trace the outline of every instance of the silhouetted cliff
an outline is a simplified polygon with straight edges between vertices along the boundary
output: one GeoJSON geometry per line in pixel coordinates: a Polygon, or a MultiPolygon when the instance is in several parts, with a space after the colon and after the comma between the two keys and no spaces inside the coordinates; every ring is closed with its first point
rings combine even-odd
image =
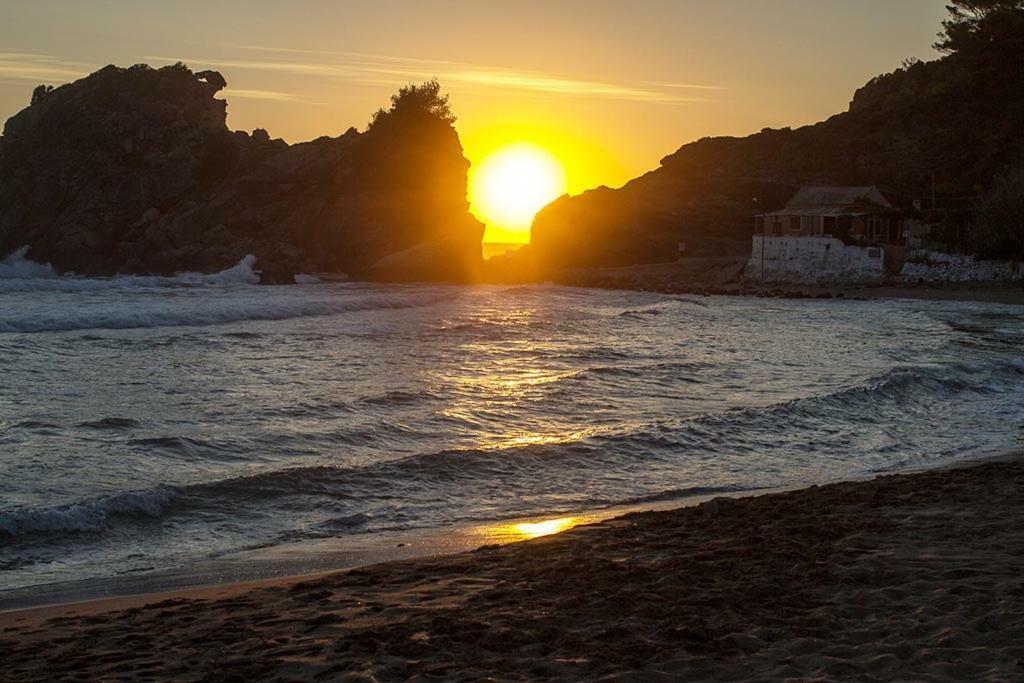
{"type": "Polygon", "coordinates": [[[909,62],[894,72],[874,79],[857,91],[847,111],[818,124],[797,129],[768,130],[743,138],[707,138],[684,146],[661,161],[661,167],[616,190],[600,188],[576,197],[558,199],[539,213],[532,229],[533,252],[544,268],[627,264],[674,260],[679,242],[685,242],[687,255],[717,255],[748,250],[753,214],[780,208],[801,184],[877,185],[909,201],[918,196],[928,209],[933,187],[941,205],[954,196],[962,206],[1000,175],[1024,162],[1024,12],[1019,3],[1006,2],[991,15],[962,30],[954,44],[942,46],[952,53],[933,62],[909,62]]]}
{"type": "MultiPolygon", "coordinates": [[[[465,176],[469,167],[450,119],[393,100],[392,112],[382,111],[365,133],[351,129],[343,135],[289,146],[258,129],[251,135],[227,130],[225,102],[213,96],[227,84],[218,72],[194,72],[181,65],[155,69],[140,64],[127,69],[108,66],[81,80],[54,89],[38,88],[30,106],[9,120],[0,139],[0,255],[29,244],[29,258],[83,274],[212,271],[228,267],[250,252],[258,257],[257,266],[288,281],[290,273],[321,270],[341,271],[363,276],[408,279],[462,279],[479,265],[483,226],[468,213],[465,176]]],[[[416,86],[402,92],[423,93],[416,86]]]]}

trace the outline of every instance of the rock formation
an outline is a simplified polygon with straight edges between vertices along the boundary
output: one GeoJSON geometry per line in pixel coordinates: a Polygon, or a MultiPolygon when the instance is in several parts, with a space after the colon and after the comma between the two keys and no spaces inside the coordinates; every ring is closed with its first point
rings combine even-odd
{"type": "MultiPolygon", "coordinates": [[[[540,211],[532,228],[532,252],[545,270],[582,266],[613,266],[676,260],[682,242],[685,255],[716,256],[749,251],[753,214],[780,208],[801,184],[877,185],[910,203],[917,197],[927,210],[934,191],[946,219],[956,207],[966,213],[972,195],[1007,171],[1024,163],[1024,2],[1017,8],[995,8],[975,30],[972,40],[959,41],[944,58],[929,62],[909,61],[895,72],[877,77],[856,92],[848,111],[801,129],[765,130],[745,138],[707,138],[686,145],[663,159],[659,168],[617,189],[600,188],[575,197],[563,197],[540,211]]],[[[964,219],[948,241],[964,240],[964,219]]],[[[961,248],[971,249],[974,244],[960,243],[961,248]]]]}
{"type": "Polygon", "coordinates": [[[162,68],[108,66],[76,82],[53,89],[37,88],[31,105],[7,121],[0,143],[0,256],[28,244],[29,258],[80,274],[161,273],[223,270],[251,253],[271,280],[286,281],[296,272],[337,271],[359,276],[407,279],[465,279],[478,267],[483,226],[467,212],[466,175],[469,166],[451,121],[424,111],[386,117],[363,133],[350,128],[345,134],[293,145],[270,138],[266,131],[232,132],[226,126],[226,102],[213,96],[227,84],[214,70],[195,73],[181,64],[162,68]],[[405,259],[389,258],[413,250],[405,259]]]}

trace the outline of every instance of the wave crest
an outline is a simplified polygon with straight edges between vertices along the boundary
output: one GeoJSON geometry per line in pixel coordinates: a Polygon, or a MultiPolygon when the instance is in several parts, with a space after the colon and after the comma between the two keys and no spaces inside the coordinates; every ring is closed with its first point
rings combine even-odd
{"type": "Polygon", "coordinates": [[[198,305],[179,302],[162,301],[142,306],[123,306],[114,304],[93,308],[66,308],[59,311],[33,309],[27,312],[11,311],[0,311],[0,333],[35,333],[98,329],[115,330],[167,327],[192,327],[220,325],[248,321],[274,321],[298,318],[322,317],[369,310],[415,308],[430,305],[442,300],[441,296],[419,295],[369,295],[308,299],[299,297],[274,299],[251,298],[247,300],[207,298],[198,305]]]}
{"type": "MultiPolygon", "coordinates": [[[[471,487],[498,495],[523,482],[544,481],[547,467],[572,471],[582,484],[593,470],[615,468],[622,472],[671,466],[676,459],[695,453],[754,452],[774,445],[787,434],[821,434],[826,427],[874,425],[897,406],[905,410],[929,410],[937,399],[947,399],[960,394],[1017,393],[1024,387],[1024,358],[979,363],[895,368],[847,389],[757,407],[743,408],[642,425],[618,431],[592,433],[575,441],[422,453],[364,466],[312,466],[277,469],[218,480],[178,486],[161,485],[149,490],[124,493],[57,507],[22,508],[0,511],[0,537],[104,532],[118,520],[130,521],[214,509],[263,509],[275,501],[321,510],[332,501],[391,504],[393,500],[425,500],[438,495],[438,491],[471,487]]],[[[679,489],[617,500],[589,499],[591,505],[635,504],[682,497],[745,490],[736,484],[679,489]]],[[[315,533],[329,533],[366,526],[371,520],[355,509],[350,516],[335,518],[315,533]]],[[[385,401],[410,397],[383,395],[385,401]]],[[[752,489],[764,482],[747,482],[752,489]]]]}
{"type": "Polygon", "coordinates": [[[17,249],[0,261],[0,280],[27,279],[50,279],[59,278],[57,274],[49,263],[41,264],[30,260],[25,257],[30,246],[26,245],[17,249]]]}
{"type": "Polygon", "coordinates": [[[98,533],[108,529],[113,517],[140,517],[155,518],[161,516],[178,493],[171,487],[158,487],[150,490],[119,493],[87,501],[57,506],[34,508],[18,508],[0,512],[0,538],[33,535],[57,535],[75,533],[98,533]]]}
{"type": "Polygon", "coordinates": [[[243,257],[236,265],[216,273],[180,272],[173,276],[119,275],[108,277],[84,277],[72,275],[59,276],[49,264],[41,264],[24,258],[28,250],[27,246],[15,251],[0,263],[0,292],[66,291],[71,292],[134,288],[191,287],[218,285],[258,285],[260,280],[259,271],[255,269],[256,257],[250,254],[243,257]]]}

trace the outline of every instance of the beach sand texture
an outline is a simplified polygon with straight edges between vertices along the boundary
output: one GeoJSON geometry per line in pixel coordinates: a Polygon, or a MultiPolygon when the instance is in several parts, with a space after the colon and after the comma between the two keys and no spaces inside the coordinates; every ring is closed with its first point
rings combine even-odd
{"type": "Polygon", "coordinates": [[[135,599],[130,608],[102,602],[0,615],[0,679],[15,681],[80,677],[95,679],[455,679],[622,678],[635,680],[820,678],[830,680],[1019,680],[1024,678],[1024,463],[1016,459],[740,499],[717,499],[694,508],[634,514],[527,542],[436,559],[405,561],[216,594],[198,592],[135,599]]]}

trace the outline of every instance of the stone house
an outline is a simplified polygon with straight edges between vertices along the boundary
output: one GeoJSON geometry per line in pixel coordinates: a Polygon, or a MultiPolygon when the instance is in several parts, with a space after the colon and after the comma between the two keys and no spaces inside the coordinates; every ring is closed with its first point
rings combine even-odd
{"type": "Polygon", "coordinates": [[[825,284],[837,282],[879,282],[888,274],[898,273],[903,263],[906,224],[904,213],[896,207],[874,186],[843,187],[821,186],[803,186],[783,209],[755,216],[755,233],[752,240],[752,254],[745,271],[748,278],[764,282],[783,282],[825,284]]]}

